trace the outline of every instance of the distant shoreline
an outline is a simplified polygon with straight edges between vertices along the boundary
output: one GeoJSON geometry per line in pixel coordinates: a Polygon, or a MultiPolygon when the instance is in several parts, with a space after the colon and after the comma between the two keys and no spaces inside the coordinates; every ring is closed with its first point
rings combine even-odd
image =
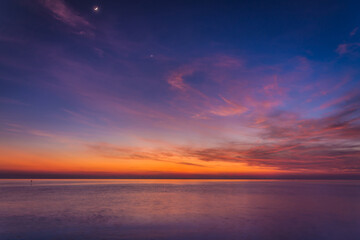
{"type": "Polygon", "coordinates": [[[34,178],[20,177],[1,177],[0,175],[0,181],[3,180],[24,180],[28,181],[33,180],[229,180],[235,180],[233,181],[240,180],[353,180],[357,181],[360,180],[360,177],[346,177],[348,178],[342,177],[325,178],[317,177],[319,178],[311,177],[313,178],[307,177],[301,177],[293,178],[287,177],[279,178],[281,177],[275,178],[198,178],[144,178],[108,178],[102,177],[104,178],[98,177],[74,177],[70,178],[66,177],[38,177],[34,178]]]}

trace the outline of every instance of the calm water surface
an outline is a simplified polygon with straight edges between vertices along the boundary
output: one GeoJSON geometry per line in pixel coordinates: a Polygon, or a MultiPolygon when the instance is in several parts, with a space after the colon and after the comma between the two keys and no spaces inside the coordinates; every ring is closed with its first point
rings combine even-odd
{"type": "Polygon", "coordinates": [[[78,239],[239,239],[296,239],[307,240],[360,239],[360,181],[243,181],[181,180],[35,180],[32,185],[26,180],[0,180],[0,240],[78,239]]]}

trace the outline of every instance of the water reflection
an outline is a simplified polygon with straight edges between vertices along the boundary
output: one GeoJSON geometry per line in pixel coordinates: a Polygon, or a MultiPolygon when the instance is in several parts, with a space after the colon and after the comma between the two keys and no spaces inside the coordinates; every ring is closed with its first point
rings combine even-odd
{"type": "Polygon", "coordinates": [[[31,187],[29,181],[19,180],[1,180],[0,185],[0,239],[204,239],[360,239],[360,181],[248,181],[186,180],[34,180],[31,187]]]}

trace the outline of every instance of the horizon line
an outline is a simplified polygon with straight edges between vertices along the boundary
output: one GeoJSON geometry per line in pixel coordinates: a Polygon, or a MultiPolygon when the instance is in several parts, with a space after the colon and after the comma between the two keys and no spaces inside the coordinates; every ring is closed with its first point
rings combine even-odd
{"type": "Polygon", "coordinates": [[[314,180],[318,179],[323,180],[360,180],[360,173],[287,173],[269,173],[265,174],[247,173],[220,173],[216,174],[200,173],[176,173],[172,172],[164,173],[126,173],[96,172],[53,172],[31,171],[1,170],[0,171],[0,179],[223,179],[228,180],[235,179],[257,179],[261,180],[272,179],[276,180],[277,179],[305,179],[314,180]]]}

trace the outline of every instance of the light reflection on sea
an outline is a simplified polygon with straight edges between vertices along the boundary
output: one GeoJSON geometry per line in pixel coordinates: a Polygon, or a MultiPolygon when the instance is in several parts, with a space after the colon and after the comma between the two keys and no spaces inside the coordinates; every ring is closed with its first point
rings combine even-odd
{"type": "Polygon", "coordinates": [[[0,240],[20,239],[24,240],[41,239],[272,239],[314,239],[318,240],[349,239],[360,240],[360,181],[251,180],[78,180],[34,180],[31,186],[29,180],[0,180],[0,240]]]}

